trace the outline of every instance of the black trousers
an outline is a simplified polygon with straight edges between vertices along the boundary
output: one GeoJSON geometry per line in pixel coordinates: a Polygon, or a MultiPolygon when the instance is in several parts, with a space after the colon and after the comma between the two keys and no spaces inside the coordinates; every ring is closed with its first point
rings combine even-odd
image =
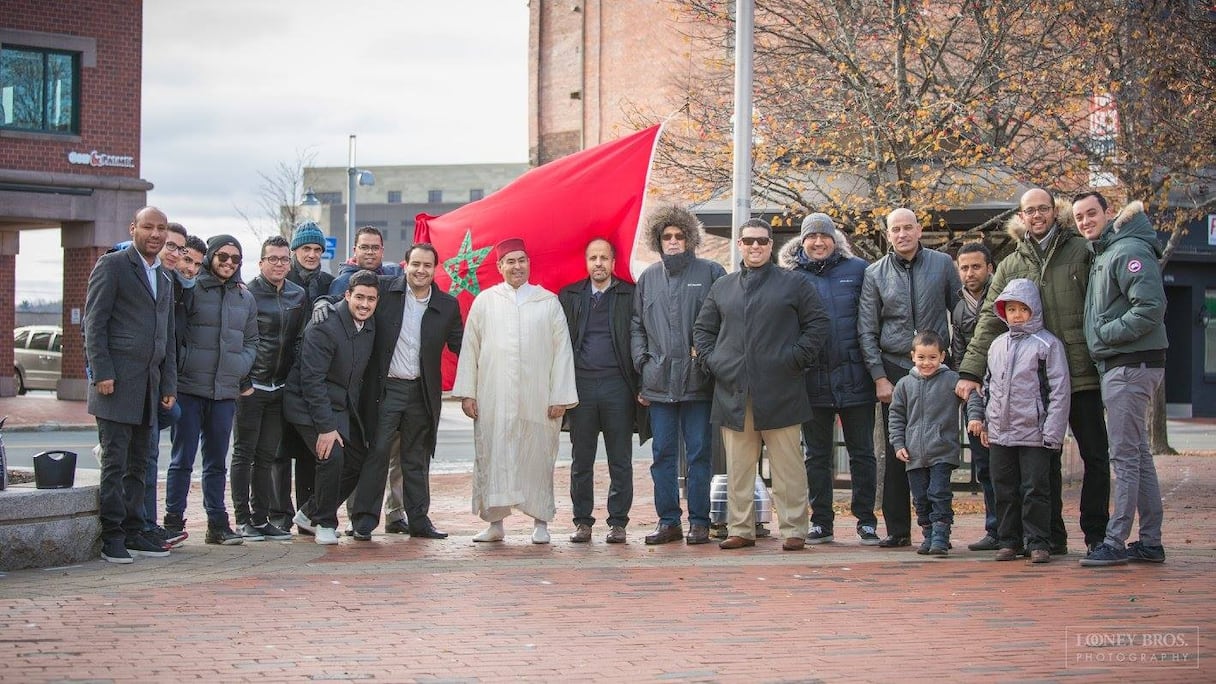
{"type": "MultiPolygon", "coordinates": [[[[1084,467],[1080,504],[1079,522],[1087,546],[1103,543],[1109,518],[1110,492],[1111,488],[1108,440],[1100,389],[1072,392],[1069,419],[1069,425],[1076,442],[1084,467]]],[[[1051,521],[1050,542],[1053,547],[1063,547],[1068,543],[1062,508],[1062,471],[1061,454],[1058,450],[1053,457],[1050,475],[1051,497],[1051,521]]]]}
{"type": "MultiPolygon", "coordinates": [[[[910,493],[905,464],[895,456],[895,450],[891,444],[888,433],[890,404],[883,402],[882,407],[884,434],[886,438],[884,463],[883,492],[881,504],[887,535],[897,537],[910,537],[911,525],[911,508],[910,493]]],[[[911,370],[884,362],[887,378],[893,385],[908,374],[911,370]]]]}
{"type": "MultiPolygon", "coordinates": [[[[328,458],[324,460],[317,459],[315,448],[318,433],[312,425],[293,424],[296,431],[309,448],[314,460],[316,475],[313,495],[301,505],[300,510],[316,525],[337,529],[337,510],[340,503],[350,497],[355,489],[367,452],[353,443],[353,439],[344,438],[345,445],[334,444],[328,458]]],[[[353,520],[352,524],[359,525],[360,520],[353,520]]]]}
{"type": "Polygon", "coordinates": [[[152,425],[135,425],[97,418],[98,434],[101,451],[100,455],[101,475],[99,491],[99,513],[103,539],[123,539],[127,536],[139,533],[143,527],[144,477],[150,450],[152,425]]]}
{"type": "Polygon", "coordinates": [[[298,431],[284,420],[282,424],[281,439],[271,470],[273,494],[269,503],[268,514],[269,521],[282,529],[290,527],[292,518],[297,508],[312,497],[315,483],[316,460],[311,448],[302,440],[298,431]],[[293,469],[294,477],[295,505],[292,498],[293,469]]]}
{"type": "Polygon", "coordinates": [[[385,495],[389,459],[397,459],[401,469],[403,513],[411,529],[422,529],[430,525],[429,514],[430,499],[429,471],[435,428],[420,381],[386,378],[385,394],[380,406],[375,442],[369,456],[363,463],[357,486],[347,506],[356,529],[369,532],[378,526],[385,495]],[[400,445],[394,454],[394,445],[400,445]]]}
{"type": "Polygon", "coordinates": [[[283,390],[271,391],[255,389],[251,395],[238,397],[234,425],[234,443],[229,474],[231,496],[237,525],[248,524],[259,526],[266,523],[271,502],[275,494],[272,473],[283,431],[282,404],[283,390]]]}
{"type": "Polygon", "coordinates": [[[600,435],[604,438],[610,481],[607,499],[608,522],[610,526],[627,527],[633,499],[632,440],[636,410],[636,400],[625,379],[620,374],[610,377],[583,377],[575,373],[579,403],[569,414],[572,455],[570,491],[574,524],[594,525],[594,466],[600,435]]]}
{"type": "Polygon", "coordinates": [[[1059,461],[1059,452],[1040,447],[1020,446],[1004,446],[993,443],[989,446],[990,470],[997,510],[999,542],[1002,548],[1038,550],[1049,548],[1049,533],[1051,502],[1049,491],[1049,472],[1059,461]]]}

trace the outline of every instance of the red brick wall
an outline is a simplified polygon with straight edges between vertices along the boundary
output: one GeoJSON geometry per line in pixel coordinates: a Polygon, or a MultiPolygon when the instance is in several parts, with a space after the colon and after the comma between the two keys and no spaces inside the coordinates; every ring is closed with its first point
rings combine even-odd
{"type": "Polygon", "coordinates": [[[62,365],[62,378],[84,378],[85,363],[80,325],[71,325],[71,311],[74,307],[79,309],[83,318],[88,279],[94,264],[107,250],[103,247],[71,247],[64,250],[63,291],[64,302],[62,327],[64,331],[62,365]]]}
{"type": "Polygon", "coordinates": [[[71,2],[48,2],[44,0],[1,0],[0,5],[0,26],[11,29],[89,37],[96,39],[97,53],[96,67],[81,67],[79,112],[80,122],[80,140],[31,139],[8,136],[0,138],[0,168],[87,174],[138,177],[141,132],[142,0],[78,0],[71,2]],[[98,167],[70,165],[67,160],[69,150],[80,152],[101,151],[108,154],[135,157],[136,168],[98,167]]]}

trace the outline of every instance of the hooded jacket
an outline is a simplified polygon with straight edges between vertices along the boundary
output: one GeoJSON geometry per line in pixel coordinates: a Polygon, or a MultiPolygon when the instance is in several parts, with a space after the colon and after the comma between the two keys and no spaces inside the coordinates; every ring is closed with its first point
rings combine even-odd
{"type": "Polygon", "coordinates": [[[1104,229],[1098,240],[1090,244],[1095,255],[1091,270],[1089,287],[1085,307],[1085,337],[1092,357],[1102,372],[1136,359],[1120,359],[1124,355],[1147,358],[1142,352],[1163,351],[1169,346],[1164,321],[1166,305],[1162,274],[1158,261],[1162,253],[1156,234],[1140,202],[1132,202],[1104,229]]]}
{"type": "Polygon", "coordinates": [[[911,260],[905,260],[893,251],[866,268],[858,312],[858,334],[865,363],[874,381],[887,376],[884,363],[907,369],[911,368],[912,341],[919,330],[933,330],[944,340],[949,340],[948,318],[959,296],[961,281],[952,259],[944,253],[919,246],[911,260]]]}
{"type": "MultiPolygon", "coordinates": [[[[944,464],[961,466],[961,446],[959,440],[959,401],[954,391],[959,375],[943,364],[936,373],[925,379],[915,367],[895,385],[889,415],[888,430],[892,447],[897,451],[906,448],[910,455],[905,468],[909,470],[944,464]]],[[[977,398],[974,403],[969,403],[969,410],[977,420],[980,414],[980,406],[977,398]]]]}
{"type": "Polygon", "coordinates": [[[1085,302],[1092,256],[1087,240],[1077,232],[1073,224],[1070,202],[1056,200],[1057,223],[1055,227],[1056,233],[1044,254],[1040,255],[1020,215],[1015,215],[1006,225],[1007,233],[1018,242],[1015,251],[1001,260],[997,266],[965,357],[959,365],[960,377],[979,382],[984,375],[989,345],[1005,328],[1002,322],[992,311],[994,300],[1012,279],[1027,278],[1036,284],[1042,296],[1044,327],[1064,343],[1074,392],[1099,389],[1098,375],[1087,349],[1084,330],[1085,302]]]}
{"type": "Polygon", "coordinates": [[[183,292],[183,310],[187,321],[178,384],[178,392],[216,400],[235,399],[242,390],[250,386],[248,375],[254,362],[259,341],[257,306],[252,294],[242,286],[239,267],[227,281],[222,281],[210,271],[212,258],[219,248],[229,244],[241,247],[235,240],[224,240],[229,236],[216,236],[210,240],[202,268],[193,287],[183,292]]]}
{"type": "Polygon", "coordinates": [[[806,386],[812,407],[840,408],[875,404],[876,399],[874,383],[865,366],[857,333],[858,306],[867,263],[853,254],[843,234],[837,229],[834,235],[835,249],[827,259],[820,261],[811,259],[797,240],[788,241],[779,251],[778,264],[801,277],[816,290],[829,319],[829,334],[826,343],[816,351],[817,362],[806,373],[806,386]]]}
{"type": "Polygon", "coordinates": [[[1071,397],[1070,377],[1064,346],[1059,339],[1044,329],[1041,298],[1037,287],[1029,279],[1013,279],[997,295],[994,303],[995,315],[1008,326],[1005,306],[1008,301],[1022,302],[1032,311],[1027,323],[1012,326],[994,340],[988,351],[988,368],[984,379],[986,406],[986,425],[991,443],[1007,446],[1028,446],[1061,449],[1067,427],[1071,397]]]}
{"type": "Polygon", "coordinates": [[[667,403],[713,399],[713,382],[693,360],[693,325],[713,283],[726,274],[724,267],[713,261],[695,257],[695,251],[701,244],[703,232],[694,215],[682,208],[669,206],[661,208],[649,216],[644,228],[646,241],[663,257],[661,261],[646,268],[637,280],[631,326],[631,357],[640,377],[640,394],[646,400],[667,403]],[[664,255],[661,248],[661,235],[664,228],[672,225],[679,226],[686,236],[685,251],[677,255],[664,255]]]}

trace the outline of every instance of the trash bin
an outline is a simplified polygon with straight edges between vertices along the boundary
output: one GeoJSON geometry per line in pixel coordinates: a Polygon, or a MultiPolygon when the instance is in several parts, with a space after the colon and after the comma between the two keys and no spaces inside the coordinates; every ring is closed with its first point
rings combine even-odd
{"type": "MultiPolygon", "coordinates": [[[[712,524],[721,525],[726,524],[727,514],[728,484],[727,474],[713,475],[711,482],[710,505],[710,520],[712,524]]],[[[772,500],[768,490],[761,476],[757,474],[754,487],[755,521],[757,525],[769,523],[772,519],[772,500]]]]}
{"type": "Polygon", "coordinates": [[[69,488],[73,487],[77,456],[75,452],[60,450],[53,450],[40,452],[32,458],[33,462],[36,489],[50,489],[69,488]]]}

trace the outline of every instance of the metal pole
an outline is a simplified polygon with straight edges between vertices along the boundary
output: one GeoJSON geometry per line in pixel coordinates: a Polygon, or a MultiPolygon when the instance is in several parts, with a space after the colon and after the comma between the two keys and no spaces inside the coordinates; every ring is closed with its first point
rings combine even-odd
{"type": "Polygon", "coordinates": [[[750,198],[751,194],[752,118],[753,103],[752,87],[753,53],[753,0],[736,0],[734,133],[733,138],[733,175],[730,268],[735,269],[740,261],[738,242],[741,224],[750,218],[751,212],[750,198]]]}
{"type": "MultiPolygon", "coordinates": [[[[350,134],[349,140],[348,181],[347,215],[346,230],[344,248],[349,256],[353,251],[353,236],[355,232],[356,216],[356,192],[358,172],[356,166],[356,134],[350,134]]],[[[339,263],[345,262],[346,257],[339,257],[339,263]]]]}

